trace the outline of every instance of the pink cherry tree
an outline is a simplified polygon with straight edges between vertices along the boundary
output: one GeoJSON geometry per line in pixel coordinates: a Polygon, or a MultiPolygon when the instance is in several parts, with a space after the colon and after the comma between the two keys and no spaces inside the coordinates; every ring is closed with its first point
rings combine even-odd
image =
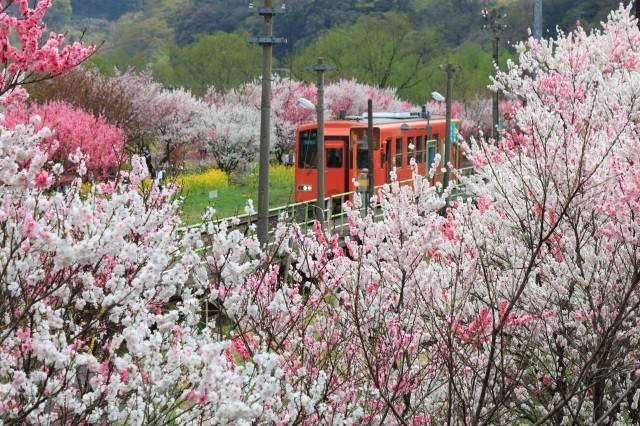
{"type": "Polygon", "coordinates": [[[3,68],[3,73],[0,82],[0,95],[7,93],[3,98],[2,102],[6,104],[25,98],[26,94],[22,86],[58,75],[80,64],[95,51],[96,47],[92,46],[85,47],[80,41],[63,47],[64,38],[62,34],[50,33],[45,42],[41,46],[41,40],[46,27],[42,19],[47,10],[51,7],[51,0],[39,0],[34,7],[30,7],[28,0],[2,0],[0,4],[0,63],[3,68]]]}
{"type": "Polygon", "coordinates": [[[295,131],[300,124],[310,121],[315,120],[315,112],[302,106],[298,101],[301,98],[310,99],[315,99],[316,90],[315,86],[309,85],[299,81],[294,81],[290,79],[276,79],[272,91],[272,104],[274,135],[275,139],[273,145],[273,150],[278,163],[282,163],[284,154],[289,153],[293,153],[295,149],[295,131]]]}
{"type": "Polygon", "coordinates": [[[260,109],[261,105],[261,83],[254,81],[243,83],[238,87],[230,89],[226,91],[221,91],[214,87],[209,88],[203,97],[203,100],[208,103],[216,105],[231,104],[241,104],[260,109]]]}
{"type": "Polygon", "coordinates": [[[114,77],[107,77],[94,70],[76,69],[57,78],[32,86],[32,98],[35,102],[44,103],[53,100],[60,100],[92,113],[97,117],[104,117],[106,122],[124,130],[126,137],[125,151],[130,154],[134,153],[145,157],[149,170],[152,175],[161,163],[172,169],[187,151],[201,152],[206,135],[200,113],[206,108],[201,101],[182,89],[172,90],[164,89],[161,84],[154,80],[150,72],[135,72],[131,70],[116,73],[114,77]]]}
{"type": "Polygon", "coordinates": [[[52,101],[43,105],[33,104],[29,106],[21,104],[8,107],[1,124],[11,130],[21,125],[32,125],[33,129],[37,132],[46,127],[52,130],[53,134],[42,141],[42,150],[48,153],[48,159],[61,165],[64,170],[57,179],[61,182],[67,182],[77,175],[77,163],[69,161],[69,156],[80,150],[86,157],[85,166],[88,174],[98,179],[114,178],[125,159],[123,148],[125,141],[125,133],[121,129],[106,123],[104,117],[96,117],[61,101],[52,101]]]}
{"type": "Polygon", "coordinates": [[[347,115],[361,115],[367,112],[368,99],[372,99],[374,111],[404,111],[408,110],[412,107],[410,103],[400,100],[393,89],[382,89],[360,83],[358,83],[355,79],[347,80],[342,79],[325,87],[325,104],[330,117],[338,118],[342,110],[346,111],[347,115]]]}
{"type": "MultiPolygon", "coordinates": [[[[272,140],[272,149],[278,162],[282,162],[282,157],[285,153],[294,151],[295,135],[295,130],[302,123],[315,120],[315,111],[302,107],[297,100],[304,97],[314,103],[318,100],[316,85],[299,82],[284,78],[275,78],[272,88],[271,106],[273,134],[272,140]]],[[[394,91],[390,89],[381,89],[358,83],[354,80],[342,80],[335,83],[328,83],[325,87],[325,120],[336,119],[340,116],[340,110],[345,110],[348,115],[361,115],[366,111],[368,98],[373,99],[375,110],[386,110],[401,111],[412,109],[411,105],[398,99],[394,91]]],[[[250,82],[224,93],[211,88],[204,97],[205,101],[218,105],[249,105],[259,110],[261,106],[261,86],[256,82],[250,82]]]]}
{"type": "Polygon", "coordinates": [[[130,70],[123,72],[118,72],[112,77],[105,76],[96,70],[90,70],[79,67],[55,78],[34,84],[30,88],[30,101],[39,104],[45,104],[52,101],[61,101],[72,105],[77,108],[91,113],[97,117],[104,117],[106,122],[124,130],[127,138],[127,150],[131,152],[142,152],[141,146],[155,118],[153,111],[154,102],[162,88],[160,84],[154,84],[150,74],[146,73],[135,73],[130,70]]]}

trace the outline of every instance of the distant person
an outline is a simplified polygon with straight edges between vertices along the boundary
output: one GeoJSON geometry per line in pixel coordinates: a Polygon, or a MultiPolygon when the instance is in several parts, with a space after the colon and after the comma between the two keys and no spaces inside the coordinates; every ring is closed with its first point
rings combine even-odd
{"type": "Polygon", "coordinates": [[[289,166],[289,164],[290,158],[289,153],[286,153],[283,158],[283,163],[285,166],[289,166]]]}
{"type": "Polygon", "coordinates": [[[158,170],[156,174],[156,178],[158,183],[158,187],[161,189],[163,188],[163,184],[164,174],[165,174],[164,170],[160,169],[161,170],[158,170]]]}

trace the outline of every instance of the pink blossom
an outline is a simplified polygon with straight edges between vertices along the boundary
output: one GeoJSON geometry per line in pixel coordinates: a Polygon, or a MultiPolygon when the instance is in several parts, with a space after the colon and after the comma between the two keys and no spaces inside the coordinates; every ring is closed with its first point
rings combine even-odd
{"type": "Polygon", "coordinates": [[[32,216],[28,216],[24,219],[22,233],[25,237],[30,238],[34,238],[37,234],[36,235],[37,227],[37,223],[33,217],[32,216]]]}
{"type": "Polygon", "coordinates": [[[34,179],[37,188],[42,189],[43,189],[47,188],[49,184],[49,179],[48,174],[45,170],[41,170],[37,172],[36,173],[34,179]]]}

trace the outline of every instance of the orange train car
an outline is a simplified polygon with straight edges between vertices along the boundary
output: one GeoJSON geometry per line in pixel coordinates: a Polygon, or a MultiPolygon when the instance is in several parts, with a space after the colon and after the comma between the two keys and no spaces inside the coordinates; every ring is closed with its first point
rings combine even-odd
{"type": "MultiPolygon", "coordinates": [[[[411,179],[410,159],[414,158],[422,176],[429,168],[438,152],[444,158],[444,147],[446,120],[441,116],[432,116],[428,119],[421,112],[374,112],[372,116],[373,126],[373,143],[367,142],[368,124],[367,114],[349,117],[343,120],[333,120],[325,121],[324,131],[325,159],[325,196],[329,197],[354,191],[353,179],[357,179],[363,169],[369,169],[369,156],[368,149],[373,149],[373,165],[374,187],[378,187],[390,181],[390,172],[395,168],[399,182],[411,179]]],[[[295,155],[295,201],[300,202],[315,200],[317,196],[317,121],[300,125],[296,132],[295,155]]],[[[457,167],[461,166],[463,159],[462,153],[457,143],[460,120],[451,120],[451,162],[457,167]]]]}

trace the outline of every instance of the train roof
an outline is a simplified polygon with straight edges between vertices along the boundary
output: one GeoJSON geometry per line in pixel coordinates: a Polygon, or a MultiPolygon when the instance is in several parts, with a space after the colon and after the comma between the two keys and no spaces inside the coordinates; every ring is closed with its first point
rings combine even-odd
{"type": "MultiPolygon", "coordinates": [[[[427,120],[427,118],[422,116],[422,112],[416,111],[418,112],[404,111],[400,112],[392,111],[381,111],[377,112],[372,112],[373,124],[396,123],[411,120],[427,120]]],[[[364,112],[362,115],[350,116],[346,116],[345,119],[348,120],[360,122],[368,122],[368,113],[364,112]]],[[[430,115],[428,120],[434,120],[445,119],[445,116],[435,115],[430,115]]]]}
{"type": "MultiPolygon", "coordinates": [[[[420,112],[373,112],[372,117],[373,125],[376,126],[390,124],[402,124],[406,122],[427,121],[427,119],[421,117],[420,112]]],[[[368,125],[368,113],[364,113],[360,115],[347,116],[340,119],[325,120],[325,127],[358,127],[361,125],[365,126],[368,125]]],[[[445,116],[439,115],[431,115],[429,119],[432,123],[441,120],[445,120],[445,116]]],[[[308,122],[300,125],[306,127],[317,124],[315,122],[308,122]]],[[[457,121],[457,119],[452,119],[453,121],[457,121]]]]}

